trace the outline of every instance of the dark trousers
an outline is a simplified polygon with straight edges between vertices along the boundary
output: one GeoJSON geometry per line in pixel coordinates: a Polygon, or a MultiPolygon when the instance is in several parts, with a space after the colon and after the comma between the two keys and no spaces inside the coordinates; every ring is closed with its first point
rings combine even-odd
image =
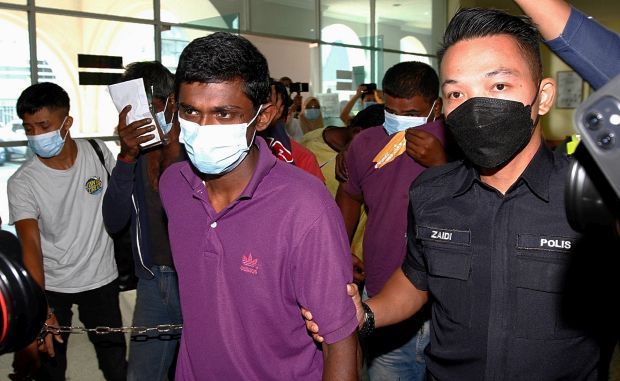
{"type": "MultiPolygon", "coordinates": [[[[78,306],[79,318],[85,328],[106,327],[122,327],[122,322],[119,301],[119,292],[118,279],[111,283],[96,289],[77,293],[62,293],[46,291],[48,305],[53,308],[60,326],[71,326],[73,312],[71,308],[74,303],[78,306]]],[[[126,359],[126,343],[124,334],[120,333],[98,335],[93,333],[88,333],[89,340],[93,343],[96,353],[99,366],[106,380],[111,381],[126,381],[127,364],[126,359]]],[[[36,380],[65,380],[65,373],[67,365],[67,346],[70,334],[62,333],[63,344],[54,341],[55,357],[51,358],[45,354],[41,353],[41,368],[35,377],[36,380]]]]}

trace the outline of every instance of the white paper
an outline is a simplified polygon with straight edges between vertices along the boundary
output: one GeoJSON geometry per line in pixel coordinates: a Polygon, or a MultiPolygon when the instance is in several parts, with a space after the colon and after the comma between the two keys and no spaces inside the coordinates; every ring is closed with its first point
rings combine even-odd
{"type": "MultiPolygon", "coordinates": [[[[129,124],[135,121],[147,118],[151,118],[152,122],[148,125],[143,127],[155,126],[154,118],[150,111],[143,80],[142,78],[126,81],[110,85],[108,87],[109,92],[118,112],[128,105],[132,106],[126,117],[126,123],[129,124]]],[[[157,129],[146,133],[153,134],[153,138],[146,142],[139,144],[143,147],[151,146],[155,144],[161,143],[161,139],[157,129]]]]}

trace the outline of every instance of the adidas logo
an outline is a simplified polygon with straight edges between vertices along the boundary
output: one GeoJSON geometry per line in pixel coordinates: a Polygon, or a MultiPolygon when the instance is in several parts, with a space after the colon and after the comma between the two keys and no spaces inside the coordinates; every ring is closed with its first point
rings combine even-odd
{"type": "Polygon", "coordinates": [[[258,258],[253,258],[251,252],[248,256],[243,255],[242,258],[242,263],[239,270],[249,273],[253,275],[257,275],[258,269],[258,258]]]}

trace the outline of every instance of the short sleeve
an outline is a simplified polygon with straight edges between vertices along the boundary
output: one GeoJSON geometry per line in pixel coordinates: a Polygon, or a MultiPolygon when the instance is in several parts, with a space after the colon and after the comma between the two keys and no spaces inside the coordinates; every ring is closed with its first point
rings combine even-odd
{"type": "Polygon", "coordinates": [[[9,205],[9,225],[13,225],[18,221],[25,219],[38,219],[40,214],[40,208],[28,183],[22,179],[13,177],[9,179],[7,186],[7,190],[9,205]]]}
{"type": "Polygon", "coordinates": [[[293,276],[298,303],[311,311],[317,324],[321,327],[321,332],[327,344],[335,343],[351,335],[357,328],[357,319],[353,302],[346,292],[346,285],[353,280],[350,252],[343,222],[337,218],[338,211],[335,202],[314,221],[293,251],[294,259],[293,276]]]}
{"type": "Polygon", "coordinates": [[[417,238],[416,232],[415,211],[413,203],[411,200],[415,200],[413,185],[408,193],[410,198],[407,216],[408,216],[407,229],[407,253],[402,268],[405,275],[417,289],[424,291],[428,291],[428,283],[425,259],[422,246],[417,238]]]}
{"type": "Polygon", "coordinates": [[[347,167],[348,174],[348,178],[347,182],[343,183],[345,191],[349,194],[355,196],[361,196],[362,194],[360,172],[360,157],[359,144],[355,143],[360,141],[355,139],[354,139],[347,150],[345,154],[345,160],[347,167]]]}

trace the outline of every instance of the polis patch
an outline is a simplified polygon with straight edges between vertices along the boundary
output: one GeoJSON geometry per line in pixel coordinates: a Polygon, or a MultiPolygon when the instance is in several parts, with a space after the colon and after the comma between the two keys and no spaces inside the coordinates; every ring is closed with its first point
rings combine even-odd
{"type": "Polygon", "coordinates": [[[93,176],[88,179],[84,185],[87,192],[92,195],[96,195],[100,193],[101,192],[103,188],[103,184],[101,179],[97,176],[93,176]]]}
{"type": "Polygon", "coordinates": [[[551,251],[568,252],[575,244],[574,239],[566,237],[540,235],[524,234],[518,234],[517,245],[517,249],[534,250],[544,250],[551,251]]]}

